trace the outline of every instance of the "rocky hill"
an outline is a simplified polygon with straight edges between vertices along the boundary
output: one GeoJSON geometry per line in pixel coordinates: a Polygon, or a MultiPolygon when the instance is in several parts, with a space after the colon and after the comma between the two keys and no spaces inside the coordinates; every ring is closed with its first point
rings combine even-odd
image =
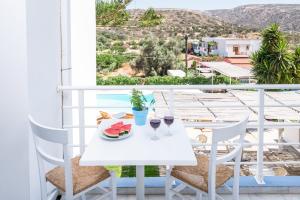
{"type": "Polygon", "coordinates": [[[213,10],[207,11],[207,13],[214,17],[242,26],[245,26],[254,28],[258,28],[262,29],[272,23],[279,23],[283,31],[293,31],[300,32],[300,4],[254,4],[252,5],[246,5],[238,7],[233,9],[213,10]]]}
{"type": "Polygon", "coordinates": [[[98,27],[98,31],[106,31],[115,32],[119,34],[123,34],[131,38],[142,38],[148,35],[153,35],[161,38],[176,37],[176,36],[181,37],[187,34],[192,38],[199,38],[205,36],[226,36],[232,34],[240,36],[249,33],[253,32],[254,29],[237,26],[216,18],[210,16],[200,11],[196,11],[183,9],[156,9],[156,11],[164,17],[162,24],[155,27],[140,27],[138,22],[141,16],[145,11],[141,9],[133,9],[129,11],[131,16],[129,22],[125,26],[119,27],[98,27]]]}

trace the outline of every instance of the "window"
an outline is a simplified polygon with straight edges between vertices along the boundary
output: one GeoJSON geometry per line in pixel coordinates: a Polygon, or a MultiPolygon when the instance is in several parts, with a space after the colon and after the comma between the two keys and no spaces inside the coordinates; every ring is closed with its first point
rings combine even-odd
{"type": "Polygon", "coordinates": [[[239,46],[233,46],[233,51],[235,55],[239,55],[239,46]]]}

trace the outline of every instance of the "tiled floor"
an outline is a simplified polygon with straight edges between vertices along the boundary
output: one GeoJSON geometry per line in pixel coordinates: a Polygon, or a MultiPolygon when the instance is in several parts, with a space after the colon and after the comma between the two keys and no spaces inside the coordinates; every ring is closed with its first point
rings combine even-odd
{"type": "MultiPolygon", "coordinates": [[[[286,195],[274,194],[266,194],[260,195],[262,194],[257,195],[253,194],[242,194],[244,195],[240,195],[240,200],[300,200],[300,194],[290,194],[286,195]]],[[[120,195],[119,197],[118,195],[118,200],[136,200],[136,197],[132,195],[120,195]]],[[[164,200],[164,196],[158,195],[148,195],[150,196],[146,196],[146,200],[164,200]]],[[[223,200],[232,200],[232,196],[230,195],[223,195],[221,196],[225,199],[223,200]]],[[[205,197],[204,200],[206,200],[205,197]]],[[[194,199],[196,198],[191,198],[194,199]]]]}

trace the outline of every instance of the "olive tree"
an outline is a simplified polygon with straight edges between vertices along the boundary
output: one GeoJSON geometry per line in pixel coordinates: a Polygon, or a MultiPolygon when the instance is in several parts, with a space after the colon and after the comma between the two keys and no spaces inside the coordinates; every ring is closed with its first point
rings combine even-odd
{"type": "Polygon", "coordinates": [[[146,76],[161,76],[166,75],[168,70],[171,69],[177,68],[180,63],[178,57],[181,52],[180,44],[174,40],[170,40],[165,42],[156,38],[150,37],[141,41],[142,46],[141,53],[135,62],[135,67],[139,70],[143,71],[146,76]]]}

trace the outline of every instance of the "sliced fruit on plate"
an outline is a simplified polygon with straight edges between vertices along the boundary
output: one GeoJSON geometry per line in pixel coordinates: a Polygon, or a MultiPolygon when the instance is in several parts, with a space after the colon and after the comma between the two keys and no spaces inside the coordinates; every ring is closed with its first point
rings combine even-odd
{"type": "Polygon", "coordinates": [[[130,132],[132,125],[130,124],[125,124],[127,125],[123,125],[120,129],[120,131],[125,132],[130,132]]]}
{"type": "Polygon", "coordinates": [[[130,133],[132,125],[130,124],[124,124],[123,122],[120,122],[113,124],[108,128],[103,131],[103,134],[108,137],[111,138],[119,138],[119,137],[130,133]]]}
{"type": "Polygon", "coordinates": [[[120,130],[119,129],[109,128],[107,129],[105,129],[103,133],[108,137],[113,138],[118,138],[120,135],[120,130]]]}
{"type": "Polygon", "coordinates": [[[123,122],[119,122],[117,123],[113,124],[112,123],[111,128],[117,129],[119,129],[125,124],[123,122]]]}

